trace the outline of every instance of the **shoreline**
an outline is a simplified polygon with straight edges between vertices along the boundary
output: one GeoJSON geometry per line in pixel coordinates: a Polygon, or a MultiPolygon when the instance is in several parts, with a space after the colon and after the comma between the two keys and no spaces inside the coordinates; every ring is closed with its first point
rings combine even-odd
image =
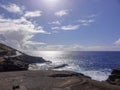
{"type": "MultiPolygon", "coordinates": [[[[107,80],[107,81],[102,82],[90,79],[92,78],[81,73],[78,73],[70,71],[63,71],[45,70],[41,70],[29,71],[28,69],[30,64],[37,63],[43,63],[47,62],[52,63],[49,61],[47,61],[41,57],[36,57],[21,53],[21,55],[17,55],[16,51],[17,52],[21,52],[19,51],[11,48],[5,45],[1,44],[0,45],[3,48],[0,48],[1,52],[0,53],[0,90],[81,90],[79,89],[84,90],[120,90],[120,77],[119,79],[120,73],[120,69],[117,69],[113,71],[107,80]]],[[[54,67],[55,68],[60,68],[66,66],[66,64],[65,64],[63,65],[62,65],[54,67]]]]}

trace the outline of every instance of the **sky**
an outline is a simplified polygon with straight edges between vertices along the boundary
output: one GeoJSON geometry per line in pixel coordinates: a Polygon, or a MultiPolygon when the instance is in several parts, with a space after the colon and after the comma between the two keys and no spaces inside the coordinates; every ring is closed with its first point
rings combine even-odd
{"type": "Polygon", "coordinates": [[[29,50],[48,51],[120,51],[120,0],[0,0],[0,42],[20,50],[29,50]]]}

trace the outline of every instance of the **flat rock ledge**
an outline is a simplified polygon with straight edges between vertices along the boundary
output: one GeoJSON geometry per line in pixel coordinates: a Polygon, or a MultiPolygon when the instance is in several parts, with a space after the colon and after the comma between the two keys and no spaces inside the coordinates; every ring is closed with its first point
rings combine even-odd
{"type": "Polygon", "coordinates": [[[91,78],[78,73],[65,71],[55,71],[47,70],[45,71],[24,71],[8,72],[4,72],[0,73],[0,90],[120,90],[120,86],[115,85],[111,85],[105,82],[102,82],[91,80],[91,78]]]}

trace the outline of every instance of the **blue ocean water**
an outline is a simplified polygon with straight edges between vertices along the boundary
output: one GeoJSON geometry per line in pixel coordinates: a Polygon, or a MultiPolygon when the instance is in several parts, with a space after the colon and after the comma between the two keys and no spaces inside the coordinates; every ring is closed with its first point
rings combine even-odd
{"type": "MultiPolygon", "coordinates": [[[[120,68],[120,52],[115,52],[99,51],[100,52],[94,51],[73,51],[69,52],[59,51],[41,51],[39,52],[32,52],[30,53],[31,55],[43,57],[44,59],[52,61],[52,65],[50,64],[36,64],[36,68],[39,69],[47,69],[52,67],[53,66],[57,65],[68,64],[68,66],[57,69],[55,70],[62,70],[73,71],[85,74],[86,75],[92,77],[92,79],[102,81],[107,79],[109,74],[110,74],[112,69],[116,68],[120,68]]],[[[31,67],[35,68],[34,66],[31,67]]]]}

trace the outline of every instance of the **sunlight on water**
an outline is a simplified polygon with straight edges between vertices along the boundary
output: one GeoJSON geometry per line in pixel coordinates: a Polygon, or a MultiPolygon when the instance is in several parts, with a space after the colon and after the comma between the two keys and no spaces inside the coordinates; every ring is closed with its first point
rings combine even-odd
{"type": "Polygon", "coordinates": [[[62,54],[62,52],[56,51],[43,51],[38,53],[44,57],[56,57],[62,54]]]}
{"type": "MultiPolygon", "coordinates": [[[[63,71],[62,70],[72,71],[85,74],[85,75],[89,76],[93,79],[95,80],[102,81],[107,79],[109,74],[111,73],[111,69],[112,67],[114,68],[119,66],[119,62],[114,62],[115,59],[118,61],[116,57],[117,53],[116,55],[115,53],[115,57],[113,53],[97,52],[71,52],[55,51],[41,51],[37,52],[30,52],[30,55],[43,57],[46,60],[52,61],[52,63],[41,63],[43,64],[38,63],[36,64],[30,65],[30,68],[28,69],[35,70],[48,70],[50,69],[63,71]],[[64,65],[62,64],[67,64],[67,66],[55,69],[54,68],[54,67],[64,65]],[[114,58],[114,59],[111,59],[111,57],[114,58]]],[[[118,58],[119,56],[119,55],[117,56],[118,58]]]]}

